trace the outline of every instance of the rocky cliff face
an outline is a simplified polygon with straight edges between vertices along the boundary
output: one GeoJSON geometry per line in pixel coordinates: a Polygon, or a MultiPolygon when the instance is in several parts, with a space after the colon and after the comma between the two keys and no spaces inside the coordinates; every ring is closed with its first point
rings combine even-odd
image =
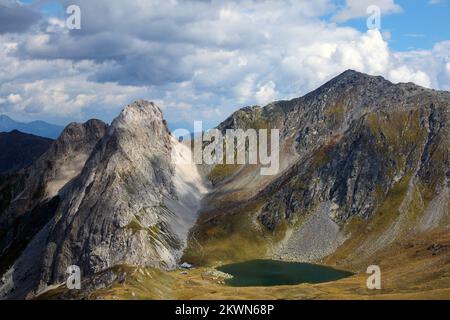
{"type": "Polygon", "coordinates": [[[300,102],[306,105],[304,119],[313,114],[312,119],[300,128],[297,148],[301,159],[262,193],[260,197],[270,197],[257,218],[270,230],[276,229],[283,220],[294,227],[291,235],[287,236],[280,251],[290,253],[299,258],[313,260],[321,258],[334,252],[341,244],[349,245],[363,231],[365,239],[359,239],[353,253],[355,257],[368,256],[398,240],[423,230],[449,226],[448,206],[450,125],[449,120],[450,96],[449,92],[437,92],[409,84],[394,85],[380,78],[371,77],[349,71],[300,102]],[[349,229],[349,224],[356,221],[365,225],[359,231],[349,229]],[[325,227],[322,233],[316,223],[310,223],[318,219],[325,227]],[[315,101],[324,101],[321,106],[310,107],[315,101]],[[326,234],[330,242],[324,244],[322,234],[326,234]],[[311,131],[315,137],[313,142],[308,138],[311,131]],[[422,222],[433,220],[425,226],[422,222]],[[311,245],[305,246],[308,241],[311,245]]]}
{"type": "Polygon", "coordinates": [[[380,201],[376,193],[381,192],[383,197],[395,184],[408,174],[423,178],[425,171],[436,179],[430,187],[440,192],[445,184],[448,169],[449,129],[449,114],[450,94],[446,92],[435,92],[410,84],[393,85],[385,80],[356,73],[348,72],[298,102],[298,107],[288,119],[292,120],[301,117],[303,121],[290,124],[291,130],[298,130],[297,151],[302,159],[269,188],[268,192],[281,192],[287,181],[294,179],[298,185],[285,185],[286,189],[295,190],[302,185],[310,184],[298,201],[291,200],[293,207],[287,211],[297,211],[295,205],[303,202],[302,208],[308,208],[314,201],[330,200],[336,209],[333,213],[333,218],[337,221],[345,221],[356,215],[366,219],[371,217],[380,201]],[[316,181],[317,186],[311,185],[311,181],[316,181]]]}
{"type": "Polygon", "coordinates": [[[4,291],[6,296],[19,296],[44,289],[50,284],[65,282],[67,266],[76,265],[80,267],[85,277],[118,265],[133,265],[154,266],[166,269],[174,268],[185,245],[187,233],[195,222],[198,204],[205,189],[195,166],[184,168],[174,165],[172,158],[182,147],[169,133],[159,108],[151,102],[139,101],[126,107],[120,115],[115,119],[102,138],[92,151],[80,174],[59,193],[60,200],[54,216],[34,238],[8,273],[4,291]]]}

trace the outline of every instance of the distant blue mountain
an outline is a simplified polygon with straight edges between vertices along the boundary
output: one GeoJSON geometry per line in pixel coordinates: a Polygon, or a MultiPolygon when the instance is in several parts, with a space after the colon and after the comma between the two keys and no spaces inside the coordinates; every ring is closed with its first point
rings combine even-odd
{"type": "Polygon", "coordinates": [[[0,132],[9,132],[15,130],[25,133],[32,134],[38,136],[56,139],[60,134],[64,128],[63,126],[56,125],[44,122],[45,121],[35,121],[28,123],[24,123],[16,121],[5,115],[0,115],[0,132]]]}

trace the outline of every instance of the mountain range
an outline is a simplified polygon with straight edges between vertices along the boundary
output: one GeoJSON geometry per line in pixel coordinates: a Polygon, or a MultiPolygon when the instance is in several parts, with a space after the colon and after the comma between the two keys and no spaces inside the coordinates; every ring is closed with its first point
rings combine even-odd
{"type": "Polygon", "coordinates": [[[276,176],[260,175],[261,165],[195,165],[177,161],[190,154],[189,144],[174,139],[168,130],[160,108],[153,103],[141,100],[128,105],[109,126],[99,120],[69,125],[47,151],[29,167],[0,177],[0,292],[0,298],[180,298],[187,299],[226,298],[359,298],[373,296],[364,288],[366,267],[375,264],[383,270],[384,290],[379,297],[450,297],[450,231],[449,196],[450,92],[431,90],[409,83],[394,84],[382,78],[348,70],[307,95],[292,100],[274,102],[264,107],[255,106],[239,109],[217,127],[222,132],[231,129],[278,129],[280,133],[280,170],[276,176]],[[356,276],[329,284],[263,288],[230,288],[217,281],[213,268],[228,263],[261,258],[318,263],[352,271],[356,276]],[[78,265],[83,273],[83,289],[77,292],[64,289],[67,267],[78,265]],[[187,277],[176,272],[177,265],[185,260],[198,268],[187,277]]]}
{"type": "Polygon", "coordinates": [[[16,121],[5,115],[0,115],[0,132],[9,132],[15,130],[17,130],[21,132],[43,137],[54,139],[58,137],[64,128],[63,126],[56,125],[45,122],[40,120],[27,123],[20,122],[16,121]]]}

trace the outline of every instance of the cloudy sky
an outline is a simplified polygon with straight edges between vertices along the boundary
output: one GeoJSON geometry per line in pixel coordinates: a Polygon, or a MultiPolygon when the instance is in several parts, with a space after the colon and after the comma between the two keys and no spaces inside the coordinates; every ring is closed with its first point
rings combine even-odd
{"type": "Polygon", "coordinates": [[[171,127],[191,127],[193,120],[203,120],[206,126],[216,125],[233,111],[247,105],[264,105],[274,100],[285,99],[301,96],[348,68],[375,75],[382,75],[394,82],[412,82],[435,89],[450,90],[450,0],[285,0],[237,0],[233,1],[197,0],[108,0],[28,1],[0,0],[0,113],[24,121],[40,119],[60,124],[86,120],[93,117],[110,121],[124,105],[141,98],[154,101],[162,107],[171,127]],[[81,30],[68,30],[66,8],[74,4],[81,8],[81,30]],[[366,8],[376,4],[381,10],[381,29],[368,30],[366,8]]]}

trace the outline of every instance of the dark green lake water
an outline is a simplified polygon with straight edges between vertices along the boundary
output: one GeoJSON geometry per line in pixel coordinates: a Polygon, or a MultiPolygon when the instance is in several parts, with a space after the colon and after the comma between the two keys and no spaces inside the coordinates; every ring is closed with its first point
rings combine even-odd
{"type": "Polygon", "coordinates": [[[245,262],[226,265],[216,268],[220,271],[233,275],[233,278],[225,281],[227,285],[239,287],[258,286],[294,285],[304,283],[318,283],[338,280],[353,275],[353,273],[335,269],[329,267],[306,263],[287,262],[271,260],[254,260],[245,262]]]}

